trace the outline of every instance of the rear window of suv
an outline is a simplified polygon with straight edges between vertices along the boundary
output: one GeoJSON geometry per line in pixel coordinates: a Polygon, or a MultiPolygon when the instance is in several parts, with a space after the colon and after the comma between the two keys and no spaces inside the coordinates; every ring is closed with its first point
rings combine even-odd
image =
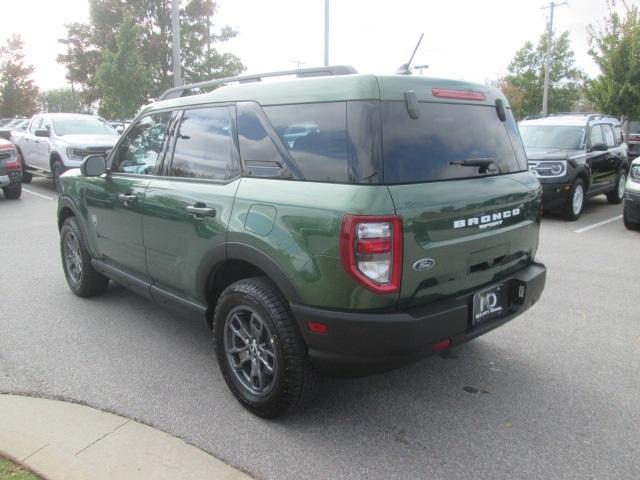
{"type": "Polygon", "coordinates": [[[384,179],[385,183],[410,183],[487,176],[480,167],[459,165],[466,160],[492,160],[496,168],[495,174],[504,174],[527,170],[526,157],[512,115],[508,114],[506,122],[500,122],[494,106],[439,103],[419,103],[419,119],[410,119],[405,102],[382,102],[382,124],[384,179]]]}

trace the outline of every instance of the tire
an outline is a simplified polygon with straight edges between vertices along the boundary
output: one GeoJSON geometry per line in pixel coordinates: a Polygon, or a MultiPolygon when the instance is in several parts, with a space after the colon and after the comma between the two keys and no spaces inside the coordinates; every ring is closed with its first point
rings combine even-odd
{"type": "Polygon", "coordinates": [[[250,412],[262,418],[273,418],[301,407],[314,398],[318,388],[318,376],[313,370],[307,355],[307,349],[286,301],[274,285],[265,277],[255,277],[237,281],[225,289],[217,303],[214,316],[214,332],[217,358],[225,381],[236,399],[250,412]]]}
{"type": "Polygon", "coordinates": [[[626,171],[622,170],[618,175],[614,189],[606,194],[607,199],[610,204],[619,204],[623,202],[624,196],[626,180],[626,171]]]}
{"type": "Polygon", "coordinates": [[[625,208],[623,211],[623,222],[625,227],[629,230],[636,231],[640,230],[640,223],[638,222],[629,221],[627,213],[625,208]]]}
{"type": "Polygon", "coordinates": [[[4,197],[7,199],[17,199],[21,197],[22,190],[22,186],[21,183],[16,183],[18,184],[13,184],[2,189],[3,191],[4,197]]]}
{"type": "Polygon", "coordinates": [[[586,191],[584,182],[581,178],[577,178],[574,182],[566,201],[563,211],[563,216],[566,220],[573,221],[577,220],[580,216],[582,212],[586,198],[586,191]],[[579,203],[575,197],[581,194],[582,199],[579,203]]]}
{"type": "Polygon", "coordinates": [[[52,174],[54,185],[56,192],[60,193],[61,188],[59,179],[61,175],[65,172],[65,168],[60,160],[54,160],[52,167],[52,174]]]}
{"type": "Polygon", "coordinates": [[[33,176],[30,172],[28,172],[26,168],[26,164],[22,155],[18,150],[18,157],[22,166],[22,183],[27,184],[31,183],[33,176]]]}
{"type": "Polygon", "coordinates": [[[73,293],[81,297],[92,297],[102,294],[108,287],[109,279],[94,270],[80,227],[75,217],[69,217],[65,221],[62,227],[60,235],[60,245],[63,268],[68,284],[73,293]]]}

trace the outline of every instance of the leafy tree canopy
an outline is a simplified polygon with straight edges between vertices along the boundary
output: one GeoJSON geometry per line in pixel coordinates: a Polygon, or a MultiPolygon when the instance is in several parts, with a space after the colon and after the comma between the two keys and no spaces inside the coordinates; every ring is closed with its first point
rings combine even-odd
{"type": "MultiPolygon", "coordinates": [[[[508,68],[509,74],[499,82],[503,92],[507,97],[517,118],[540,113],[542,108],[545,68],[545,61],[549,35],[544,33],[535,47],[532,42],[527,42],[516,53],[508,68]]],[[[552,38],[551,58],[550,62],[548,112],[571,111],[576,103],[580,98],[584,75],[575,65],[574,53],[570,46],[568,30],[557,37],[552,38]]]]}
{"type": "Polygon", "coordinates": [[[152,83],[151,75],[144,63],[138,45],[138,32],[131,17],[125,15],[116,39],[116,47],[114,52],[107,50],[103,53],[102,62],[96,71],[96,87],[102,93],[99,112],[102,116],[124,120],[133,116],[146,99],[146,93],[152,83]]]}
{"type": "Polygon", "coordinates": [[[592,24],[588,28],[591,46],[589,53],[599,67],[601,72],[597,78],[588,82],[587,89],[587,95],[595,104],[598,110],[614,115],[634,119],[640,119],[640,13],[637,6],[628,7],[626,3],[622,3],[623,8],[620,14],[616,9],[616,4],[612,0],[608,3],[609,13],[602,28],[598,31],[592,24]]]}
{"type": "Polygon", "coordinates": [[[76,94],[69,88],[59,88],[41,92],[39,99],[39,105],[42,111],[51,113],[62,112],[80,112],[78,105],[76,94]]]}
{"type": "Polygon", "coordinates": [[[6,45],[0,48],[0,117],[24,116],[29,118],[37,109],[38,90],[31,77],[35,67],[24,64],[23,41],[19,35],[15,35],[7,40],[6,45]]]}

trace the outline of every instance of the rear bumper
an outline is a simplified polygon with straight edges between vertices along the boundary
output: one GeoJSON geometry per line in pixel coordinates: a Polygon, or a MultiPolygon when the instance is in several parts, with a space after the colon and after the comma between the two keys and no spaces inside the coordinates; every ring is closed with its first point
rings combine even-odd
{"type": "Polygon", "coordinates": [[[20,171],[9,171],[11,172],[4,173],[0,172],[0,188],[6,187],[12,184],[16,184],[21,182],[21,178],[22,176],[20,171]]]}
{"type": "Polygon", "coordinates": [[[508,284],[514,293],[521,286],[525,287],[523,299],[515,295],[505,315],[471,329],[471,314],[473,294],[491,285],[484,285],[474,292],[458,297],[449,298],[402,312],[372,313],[335,311],[297,305],[291,306],[309,350],[310,361],[319,372],[339,376],[359,376],[392,369],[437,352],[433,343],[450,338],[452,347],[466,342],[510,321],[533,305],[540,297],[545,286],[546,270],[544,264],[534,263],[495,283],[508,284]],[[311,332],[307,326],[309,321],[325,323],[329,328],[329,334],[323,335],[311,332]]]}

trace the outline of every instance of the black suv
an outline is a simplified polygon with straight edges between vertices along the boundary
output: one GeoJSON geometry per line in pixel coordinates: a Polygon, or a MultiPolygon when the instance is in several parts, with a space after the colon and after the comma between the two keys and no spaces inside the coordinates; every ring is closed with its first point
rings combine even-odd
{"type": "Polygon", "coordinates": [[[543,187],[543,203],[545,210],[558,211],[568,220],[577,220],[581,215],[586,198],[606,193],[608,201],[613,204],[619,204],[623,200],[626,180],[629,169],[627,147],[623,140],[621,126],[617,119],[600,114],[586,113],[568,113],[539,117],[528,117],[518,123],[528,158],[529,168],[535,173],[543,187]]]}

